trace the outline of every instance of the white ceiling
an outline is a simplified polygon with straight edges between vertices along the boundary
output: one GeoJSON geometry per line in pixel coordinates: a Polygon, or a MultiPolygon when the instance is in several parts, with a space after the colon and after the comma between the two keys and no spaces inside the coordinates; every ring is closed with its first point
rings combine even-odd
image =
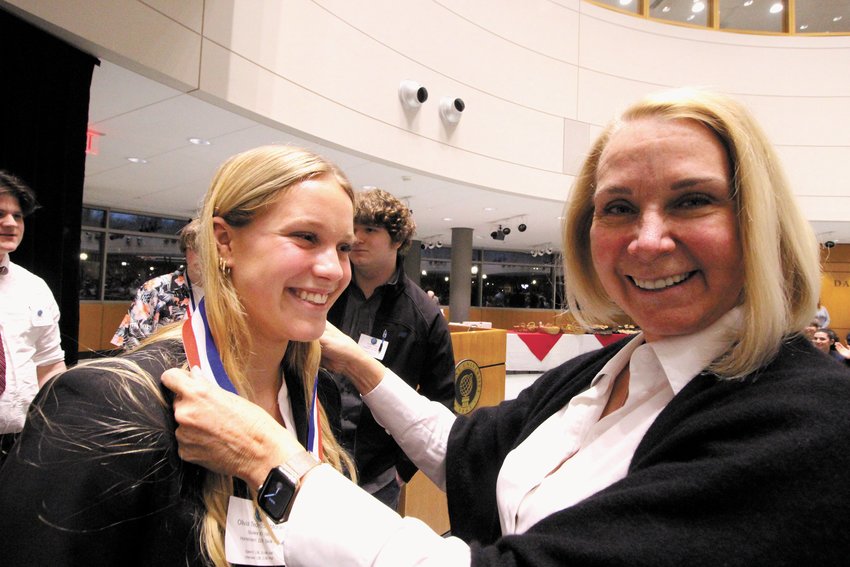
{"type": "MultiPolygon", "coordinates": [[[[529,251],[549,247],[560,249],[560,219],[563,203],[505,193],[457,183],[343,151],[329,143],[320,144],[281,129],[276,129],[205,102],[106,61],[95,69],[91,91],[90,128],[103,134],[96,139],[97,154],[87,156],[83,203],[131,211],[189,218],[193,216],[216,168],[228,157],[245,149],[269,143],[291,143],[312,149],[340,166],[357,189],[366,186],[381,187],[405,201],[413,211],[418,226],[416,238],[425,241],[450,243],[452,227],[474,228],[473,247],[482,248],[529,251]],[[500,224],[511,227],[512,233],[503,241],[492,240],[490,233],[500,224]],[[194,137],[209,140],[210,146],[193,145],[187,140],[194,137]],[[148,161],[144,164],[130,163],[127,157],[139,157],[148,161]],[[521,234],[516,228],[522,221],[529,229],[521,234]]],[[[850,243],[850,222],[811,222],[820,240],[850,243]]]]}
{"type": "Polygon", "coordinates": [[[378,186],[404,200],[413,211],[418,227],[416,237],[424,241],[450,243],[452,227],[474,228],[473,246],[498,249],[529,250],[550,245],[559,249],[561,202],[513,195],[456,183],[346,152],[327,144],[319,144],[281,129],[272,128],[200,100],[106,61],[95,69],[92,85],[89,121],[91,129],[103,134],[95,139],[97,154],[87,155],[84,194],[84,204],[188,218],[194,215],[215,170],[226,158],[243,150],[269,143],[291,143],[312,149],[337,164],[347,174],[356,190],[365,186],[378,186]],[[513,229],[505,241],[495,241],[489,235],[500,223],[513,229]],[[194,145],[187,140],[194,137],[209,140],[210,146],[194,145]],[[128,157],[147,159],[145,164],[130,163],[128,157]],[[520,221],[529,227],[523,234],[516,229],[520,221]]]}

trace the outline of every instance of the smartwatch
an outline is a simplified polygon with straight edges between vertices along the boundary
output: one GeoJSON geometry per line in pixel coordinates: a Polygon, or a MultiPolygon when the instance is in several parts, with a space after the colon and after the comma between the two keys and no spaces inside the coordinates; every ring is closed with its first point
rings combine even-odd
{"type": "Polygon", "coordinates": [[[259,507],[277,524],[287,520],[304,475],[321,463],[307,451],[302,451],[288,459],[284,464],[271,469],[262,485],[258,490],[257,501],[259,507]]]}

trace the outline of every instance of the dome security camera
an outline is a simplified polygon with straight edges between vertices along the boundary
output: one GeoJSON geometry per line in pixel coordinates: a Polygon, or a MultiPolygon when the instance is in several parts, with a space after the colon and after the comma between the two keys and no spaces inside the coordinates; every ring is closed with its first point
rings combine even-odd
{"type": "Polygon", "coordinates": [[[438,240],[436,243],[436,247],[438,248],[442,248],[443,244],[442,242],[438,240]]]}
{"type": "Polygon", "coordinates": [[[506,227],[502,229],[502,232],[505,234],[503,235],[508,235],[511,233],[511,229],[508,227],[506,227]]]}
{"type": "Polygon", "coordinates": [[[426,249],[426,243],[422,242],[420,245],[421,249],[426,249]]]}
{"type": "Polygon", "coordinates": [[[824,246],[829,249],[833,248],[836,244],[836,242],[831,240],[829,240],[824,243],[824,246]]]}
{"type": "Polygon", "coordinates": [[[428,99],[428,92],[426,88],[415,81],[411,80],[403,80],[400,84],[398,92],[401,101],[407,108],[417,108],[428,99]]]}
{"type": "Polygon", "coordinates": [[[517,228],[519,232],[525,232],[527,229],[527,225],[523,223],[520,223],[517,228]]]}
{"type": "Polygon", "coordinates": [[[465,108],[465,104],[463,100],[459,98],[449,97],[442,97],[440,104],[440,112],[443,118],[447,123],[452,124],[458,123],[465,108]]]}

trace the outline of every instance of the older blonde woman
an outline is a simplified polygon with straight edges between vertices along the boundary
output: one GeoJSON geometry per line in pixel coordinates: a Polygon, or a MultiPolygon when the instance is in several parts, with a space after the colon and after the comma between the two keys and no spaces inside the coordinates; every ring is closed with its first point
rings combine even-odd
{"type": "MultiPolygon", "coordinates": [[[[743,107],[724,96],[697,91],[675,91],[639,101],[605,129],[591,150],[568,202],[564,242],[567,291],[572,308],[586,322],[606,322],[623,311],[643,329],[640,335],[567,362],[546,374],[512,401],[457,417],[423,399],[333,329],[322,338],[324,363],[350,377],[375,415],[422,470],[447,490],[453,538],[441,539],[415,519],[399,517],[371,503],[328,466],[314,467],[298,478],[283,543],[287,565],[569,566],[574,565],[839,565],[850,555],[850,538],[843,532],[850,494],[845,472],[850,468],[850,382],[845,370],[817,352],[799,332],[809,321],[818,297],[819,268],[815,236],[798,210],[767,139],[743,107]]],[[[303,451],[291,437],[244,402],[235,410],[253,425],[218,431],[214,423],[229,404],[228,397],[176,371],[162,379],[182,397],[176,407],[182,455],[257,485],[271,468],[299,458],[303,451]]]]}
{"type": "Polygon", "coordinates": [[[48,384],[34,402],[23,435],[0,474],[0,531],[3,535],[0,562],[4,567],[40,565],[132,566],[173,565],[226,565],[258,558],[274,563],[274,550],[268,551],[267,541],[276,539],[270,524],[261,522],[252,502],[256,487],[187,465],[178,459],[170,401],[158,382],[164,369],[182,365],[203,343],[216,380],[253,403],[302,444],[308,443],[308,415],[314,411],[313,451],[338,470],[352,465],[337,445],[322,406],[340,402],[331,378],[318,379],[319,337],[323,331],[328,308],[350,281],[348,254],[353,238],[353,194],[346,178],[329,162],[305,150],[282,146],[265,146],[234,156],[221,166],[206,196],[200,216],[197,240],[205,290],[204,301],[193,315],[193,325],[168,329],[128,356],[75,368],[48,384]],[[208,323],[200,335],[192,332],[201,319],[208,323]],[[312,394],[316,380],[318,400],[312,394]]]}

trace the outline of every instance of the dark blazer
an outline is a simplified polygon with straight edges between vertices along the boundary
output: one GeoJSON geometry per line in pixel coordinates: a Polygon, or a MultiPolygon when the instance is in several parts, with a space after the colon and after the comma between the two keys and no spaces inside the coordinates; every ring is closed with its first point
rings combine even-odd
{"type": "MultiPolygon", "coordinates": [[[[408,384],[429,399],[440,402],[451,408],[454,400],[454,357],[448,325],[439,308],[425,292],[405,275],[399,263],[396,283],[386,285],[370,336],[381,337],[385,331],[389,345],[382,362],[408,384]]],[[[341,379],[342,396],[349,396],[358,415],[350,417],[350,421],[357,424],[356,431],[345,431],[340,440],[355,460],[361,482],[368,482],[395,465],[402,480],[409,480],[417,469],[395,442],[375,420],[368,408],[360,402],[359,395],[346,379],[341,379]]],[[[351,288],[355,285],[353,281],[329,311],[328,320],[336,326],[340,326],[351,288]]]]}
{"type": "MultiPolygon", "coordinates": [[[[0,565],[6,567],[59,565],[64,566],[205,566],[200,553],[197,523],[205,511],[200,492],[205,471],[178,458],[170,392],[159,384],[162,371],[185,363],[181,342],[174,341],[145,347],[127,356],[150,374],[150,379],[127,380],[108,368],[77,367],[52,380],[49,386],[42,389],[32,406],[22,435],[0,471],[0,565]]],[[[299,442],[306,443],[307,421],[304,388],[293,372],[286,375],[299,442]]],[[[324,375],[320,380],[320,399],[330,416],[338,415],[339,396],[331,377],[324,375]]]]}
{"type": "Polygon", "coordinates": [[[446,463],[448,500],[453,534],[471,543],[473,566],[661,566],[846,565],[850,547],[845,527],[850,514],[850,372],[823,356],[803,337],[785,343],[776,359],[762,370],[739,380],[720,380],[708,371],[697,376],[660,413],[638,446],[626,477],[583,501],[543,519],[522,535],[501,536],[496,506],[496,478],[506,455],[551,415],[588,386],[598,371],[625,345],[625,341],[574,359],[545,374],[516,399],[457,418],[450,435],[446,463]]]}

